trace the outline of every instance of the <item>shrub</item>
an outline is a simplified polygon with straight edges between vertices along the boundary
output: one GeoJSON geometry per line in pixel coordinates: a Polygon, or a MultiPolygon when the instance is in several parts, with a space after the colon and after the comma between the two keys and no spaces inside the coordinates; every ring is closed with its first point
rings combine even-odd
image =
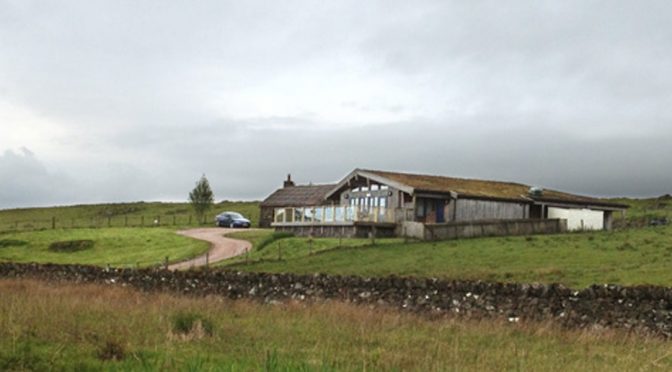
{"type": "Polygon", "coordinates": [[[258,251],[278,240],[288,238],[294,237],[294,233],[284,232],[273,232],[273,233],[269,235],[260,241],[257,246],[256,249],[258,251]]]}
{"type": "Polygon", "coordinates": [[[49,245],[49,250],[55,252],[74,252],[93,248],[94,244],[94,240],[73,240],[69,241],[64,241],[54,242],[49,245]]]}
{"type": "Polygon", "coordinates": [[[10,239],[3,239],[1,240],[0,241],[0,248],[16,246],[24,246],[28,244],[28,242],[20,240],[10,239]]]}
{"type": "Polygon", "coordinates": [[[180,312],[173,317],[172,322],[172,329],[173,333],[184,335],[188,335],[192,333],[196,333],[203,332],[205,335],[212,336],[214,327],[212,321],[199,314],[190,312],[180,312]]]}

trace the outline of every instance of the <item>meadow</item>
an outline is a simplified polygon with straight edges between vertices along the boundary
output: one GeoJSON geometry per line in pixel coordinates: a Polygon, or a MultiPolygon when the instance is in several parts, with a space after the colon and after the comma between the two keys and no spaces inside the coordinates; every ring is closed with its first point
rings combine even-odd
{"type": "Polygon", "coordinates": [[[200,255],[209,249],[209,243],[177,235],[173,229],[160,228],[105,228],[51,229],[38,231],[5,233],[0,235],[0,261],[51,263],[64,264],[88,264],[104,266],[109,265],[119,267],[143,267],[161,265],[167,256],[170,262],[182,261],[200,255]],[[53,243],[66,241],[93,241],[92,248],[71,252],[62,252],[50,250],[49,246],[53,243]]]}
{"type": "MultiPolygon", "coordinates": [[[[386,275],[426,276],[450,279],[465,279],[518,282],[559,282],[572,287],[583,287],[596,283],[672,285],[672,273],[667,269],[672,263],[672,230],[669,226],[620,228],[614,231],[541,236],[485,238],[437,242],[408,242],[401,239],[378,239],[374,242],[367,239],[313,239],[283,236],[266,230],[240,232],[231,236],[252,241],[254,248],[249,254],[219,263],[220,267],[238,270],[308,273],[322,272],[331,274],[375,276],[386,275]]],[[[160,263],[168,256],[171,262],[192,257],[205,251],[207,244],[175,236],[174,231],[185,226],[189,205],[185,203],[126,203],[0,211],[0,223],[10,227],[12,220],[39,220],[39,216],[54,216],[57,221],[97,219],[110,222],[110,226],[131,224],[144,216],[163,216],[159,227],[107,228],[107,222],[102,223],[103,228],[43,228],[26,232],[6,231],[0,234],[0,260],[130,266],[151,266],[160,263]],[[67,253],[50,252],[46,247],[55,241],[89,239],[96,242],[92,250],[67,253]],[[24,245],[3,245],[3,241],[25,241],[24,245]],[[177,219],[174,226],[169,215],[177,219]]],[[[649,218],[668,216],[672,206],[666,197],[639,200],[623,199],[615,200],[632,206],[620,226],[644,226],[649,218]]],[[[217,205],[212,211],[237,210],[258,219],[258,202],[225,202],[217,205]]]]}
{"type": "Polygon", "coordinates": [[[533,370],[556,371],[575,370],[622,371],[672,368],[672,347],[667,341],[611,331],[572,331],[559,329],[549,324],[512,324],[495,321],[471,321],[447,318],[435,318],[333,302],[309,304],[300,303],[262,304],[245,301],[232,301],[216,297],[196,298],[158,293],[143,293],[132,289],[109,286],[60,284],[23,280],[2,279],[0,286],[0,370],[146,371],[153,370],[229,371],[252,370],[282,371],[297,370],[414,370],[433,371],[456,370],[533,370]]]}

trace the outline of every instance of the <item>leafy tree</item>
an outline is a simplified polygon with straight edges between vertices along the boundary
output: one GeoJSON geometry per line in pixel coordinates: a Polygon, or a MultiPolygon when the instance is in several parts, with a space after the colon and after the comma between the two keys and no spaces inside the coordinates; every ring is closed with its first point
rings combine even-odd
{"type": "Polygon", "coordinates": [[[197,183],[195,188],[189,193],[189,199],[195,212],[198,221],[204,224],[206,214],[212,207],[214,203],[214,195],[211,189],[208,180],[204,174],[197,183]]]}

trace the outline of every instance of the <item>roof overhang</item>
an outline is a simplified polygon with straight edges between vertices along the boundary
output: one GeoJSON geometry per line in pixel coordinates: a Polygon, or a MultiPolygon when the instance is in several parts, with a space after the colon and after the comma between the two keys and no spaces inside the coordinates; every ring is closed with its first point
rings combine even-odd
{"type": "Polygon", "coordinates": [[[386,185],[391,187],[402,191],[412,195],[415,190],[411,187],[407,185],[397,182],[385,177],[369,172],[359,169],[355,169],[349,174],[341,181],[330,191],[325,195],[327,199],[331,197],[337,193],[345,187],[351,184],[353,179],[357,179],[359,177],[365,178],[380,184],[386,185]]]}
{"type": "Polygon", "coordinates": [[[590,202],[570,202],[562,200],[546,199],[538,199],[534,200],[534,204],[556,207],[573,208],[581,208],[597,210],[610,211],[622,211],[630,207],[626,205],[614,204],[605,204],[590,202]]]}

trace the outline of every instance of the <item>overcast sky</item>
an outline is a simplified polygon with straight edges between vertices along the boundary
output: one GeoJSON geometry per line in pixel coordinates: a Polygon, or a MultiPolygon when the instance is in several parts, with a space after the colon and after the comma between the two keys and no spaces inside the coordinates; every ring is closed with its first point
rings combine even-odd
{"type": "Polygon", "coordinates": [[[515,181],[589,195],[657,196],[672,191],[672,3],[668,1],[397,1],[59,1],[0,0],[0,208],[59,204],[151,200],[183,201],[203,173],[209,178],[217,199],[262,199],[279,186],[288,172],[300,183],[338,181],[355,167],[515,181]]]}

